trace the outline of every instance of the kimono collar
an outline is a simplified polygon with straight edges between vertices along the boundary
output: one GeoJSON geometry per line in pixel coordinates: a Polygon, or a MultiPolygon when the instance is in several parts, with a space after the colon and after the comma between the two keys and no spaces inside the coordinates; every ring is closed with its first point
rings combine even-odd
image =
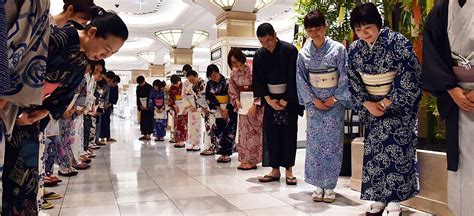
{"type": "Polygon", "coordinates": [[[371,51],[373,48],[377,43],[380,37],[388,37],[388,34],[390,30],[388,27],[383,27],[379,32],[379,33],[373,44],[370,44],[364,41],[368,46],[371,51]]]}
{"type": "Polygon", "coordinates": [[[312,39],[310,42],[310,50],[313,52],[317,52],[317,51],[326,49],[329,45],[331,39],[329,37],[325,36],[325,39],[321,47],[322,48],[317,48],[315,44],[314,44],[312,39]]]}
{"type": "Polygon", "coordinates": [[[277,37],[276,39],[277,41],[276,45],[273,51],[274,52],[271,52],[268,50],[264,48],[265,52],[270,55],[274,55],[273,54],[278,52],[279,51],[282,44],[279,38],[277,37]]]}

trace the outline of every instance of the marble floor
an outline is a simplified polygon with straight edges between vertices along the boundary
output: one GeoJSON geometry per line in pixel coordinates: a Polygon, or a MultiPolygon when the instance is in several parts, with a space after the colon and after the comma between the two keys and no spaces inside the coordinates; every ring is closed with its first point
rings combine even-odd
{"type": "MultiPolygon", "coordinates": [[[[363,215],[369,204],[358,199],[360,193],[350,190],[350,178],[340,178],[337,188],[337,200],[334,204],[316,203],[311,200],[312,186],[305,183],[302,179],[304,172],[304,149],[298,149],[295,175],[300,178],[297,186],[287,186],[284,182],[264,184],[258,183],[256,177],[268,173],[268,168],[260,168],[250,171],[237,171],[238,162],[235,153],[231,163],[226,164],[216,164],[214,156],[203,157],[197,152],[189,153],[182,149],[176,149],[166,142],[146,142],[138,141],[139,130],[138,125],[126,120],[113,119],[112,134],[119,142],[104,147],[97,151],[97,157],[93,160],[91,169],[80,172],[77,176],[64,179],[60,186],[47,189],[65,195],[63,199],[52,201],[55,205],[55,209],[43,211],[43,215],[61,216],[78,215],[84,216],[93,215],[220,215],[238,216],[243,215],[299,215],[321,215],[334,216],[363,215]]],[[[430,215],[409,209],[404,209],[404,215],[417,216],[430,215]]]]}

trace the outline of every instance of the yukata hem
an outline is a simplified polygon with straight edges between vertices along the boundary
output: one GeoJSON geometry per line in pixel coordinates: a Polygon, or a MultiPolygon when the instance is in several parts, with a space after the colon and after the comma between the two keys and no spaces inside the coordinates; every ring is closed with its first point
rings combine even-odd
{"type": "Polygon", "coordinates": [[[410,199],[414,197],[420,193],[420,190],[417,190],[413,192],[405,199],[403,200],[392,200],[386,201],[388,200],[375,199],[371,199],[370,197],[364,196],[362,193],[360,197],[361,200],[372,201],[385,203],[394,202],[402,202],[410,199]]]}
{"type": "Polygon", "coordinates": [[[322,185],[324,184],[321,184],[317,181],[315,181],[305,177],[304,181],[309,184],[323,189],[327,189],[332,190],[336,188],[337,184],[337,180],[336,179],[336,184],[330,184],[330,186],[327,185],[329,184],[322,185]],[[333,185],[335,186],[332,186],[333,185]]]}

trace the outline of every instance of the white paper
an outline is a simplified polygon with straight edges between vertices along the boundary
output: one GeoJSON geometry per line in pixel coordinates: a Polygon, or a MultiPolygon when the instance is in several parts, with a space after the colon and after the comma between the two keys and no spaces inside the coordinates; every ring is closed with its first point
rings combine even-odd
{"type": "Polygon", "coordinates": [[[160,113],[156,110],[155,109],[154,115],[154,119],[167,119],[167,112],[163,111],[160,113]]]}
{"type": "Polygon", "coordinates": [[[238,113],[242,115],[247,115],[250,108],[253,104],[254,103],[254,99],[253,92],[240,92],[240,100],[242,107],[243,108],[240,108],[238,113]]]}
{"type": "Polygon", "coordinates": [[[175,103],[178,108],[179,109],[177,114],[180,115],[182,115],[184,110],[184,107],[183,100],[176,100],[175,103]]]}
{"type": "Polygon", "coordinates": [[[208,105],[206,100],[205,97],[202,97],[196,100],[196,104],[203,108],[204,109],[208,109],[208,105]]]}
{"type": "Polygon", "coordinates": [[[73,98],[69,105],[68,104],[67,110],[71,110],[73,107],[79,95],[80,94],[76,93],[73,98]]]}
{"type": "Polygon", "coordinates": [[[184,102],[184,106],[185,108],[189,107],[193,106],[191,107],[196,107],[195,105],[194,96],[192,95],[186,95],[183,100],[184,102]]]}
{"type": "Polygon", "coordinates": [[[147,108],[147,98],[139,98],[140,100],[140,104],[144,107],[145,107],[146,110],[147,108]]]}

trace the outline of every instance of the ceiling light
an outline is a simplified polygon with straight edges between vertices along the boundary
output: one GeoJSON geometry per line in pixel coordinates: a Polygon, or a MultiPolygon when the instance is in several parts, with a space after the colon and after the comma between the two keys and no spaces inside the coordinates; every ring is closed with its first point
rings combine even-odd
{"type": "Polygon", "coordinates": [[[150,64],[153,64],[154,61],[157,53],[155,52],[141,52],[136,54],[138,55],[138,56],[150,64]]]}
{"type": "Polygon", "coordinates": [[[178,44],[180,39],[183,32],[183,30],[179,29],[170,29],[168,30],[164,30],[155,32],[155,36],[159,38],[160,40],[174,48],[176,48],[178,44]]]}
{"type": "Polygon", "coordinates": [[[197,46],[197,45],[203,41],[208,39],[209,37],[209,33],[205,31],[200,30],[196,30],[193,35],[192,42],[192,46],[193,48],[197,46]]]}
{"type": "Polygon", "coordinates": [[[256,12],[261,9],[273,3],[273,0],[257,0],[255,4],[255,5],[254,9],[255,8],[254,12],[256,12]]]}
{"type": "Polygon", "coordinates": [[[210,1],[217,5],[221,7],[222,9],[226,11],[230,11],[232,8],[235,2],[235,0],[212,0],[210,1]]]}

